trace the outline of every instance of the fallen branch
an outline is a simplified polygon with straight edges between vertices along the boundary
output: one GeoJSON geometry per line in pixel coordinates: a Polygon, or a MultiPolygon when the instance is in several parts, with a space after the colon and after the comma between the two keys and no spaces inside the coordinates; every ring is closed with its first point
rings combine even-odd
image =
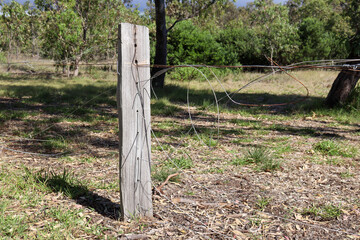
{"type": "Polygon", "coordinates": [[[156,188],[156,191],[162,193],[163,193],[161,190],[161,188],[165,186],[171,178],[179,175],[179,173],[176,173],[169,175],[166,179],[161,185],[156,188]]]}

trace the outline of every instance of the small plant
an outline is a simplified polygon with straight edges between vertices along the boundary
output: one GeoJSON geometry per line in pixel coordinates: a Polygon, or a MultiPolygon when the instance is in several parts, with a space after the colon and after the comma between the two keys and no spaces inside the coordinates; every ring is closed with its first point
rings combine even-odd
{"type": "Polygon", "coordinates": [[[278,169],[282,166],[281,165],[280,161],[275,160],[271,153],[266,149],[261,147],[250,149],[249,149],[243,158],[236,158],[232,161],[229,163],[236,166],[248,165],[251,164],[256,164],[256,169],[262,171],[270,172],[278,169]]]}
{"type": "Polygon", "coordinates": [[[323,208],[322,218],[325,220],[330,220],[338,218],[341,214],[341,210],[340,207],[332,205],[325,205],[323,208]]]}
{"type": "Polygon", "coordinates": [[[230,162],[231,165],[240,166],[248,165],[250,163],[246,160],[248,159],[240,158],[236,157],[238,158],[236,158],[230,162]]]}
{"type": "Polygon", "coordinates": [[[218,143],[218,139],[217,141],[218,134],[214,132],[210,129],[197,129],[196,134],[195,132],[192,138],[201,142],[201,144],[204,144],[209,147],[216,147],[218,143]]]}
{"type": "Polygon", "coordinates": [[[255,148],[248,150],[246,156],[245,154],[245,158],[249,163],[253,163],[258,164],[263,162],[267,162],[269,158],[271,158],[269,151],[264,148],[260,147],[256,147],[258,148],[255,148]]]}
{"type": "Polygon", "coordinates": [[[239,138],[237,139],[231,140],[231,143],[239,144],[252,142],[255,140],[251,138],[239,138]]]}
{"type": "Polygon", "coordinates": [[[216,173],[220,174],[224,173],[224,169],[222,168],[214,167],[209,169],[205,172],[212,173],[216,173]]]}
{"type": "MultiPolygon", "coordinates": [[[[152,179],[157,181],[160,182],[164,182],[167,178],[168,176],[173,174],[177,172],[176,169],[164,166],[162,167],[153,167],[152,172],[152,179]]],[[[179,175],[173,177],[168,181],[175,182],[179,182],[180,180],[180,179],[179,175]]]]}
{"type": "Polygon", "coordinates": [[[287,153],[292,151],[292,149],[290,145],[278,145],[280,146],[276,147],[276,153],[281,155],[282,154],[287,153]]]}
{"type": "Polygon", "coordinates": [[[0,63],[6,63],[7,61],[6,57],[4,53],[5,52],[0,51],[0,63]]]}
{"type": "Polygon", "coordinates": [[[216,140],[211,137],[207,138],[208,137],[202,137],[203,140],[205,144],[209,147],[216,147],[218,143],[218,140],[216,140]]]}
{"type": "Polygon", "coordinates": [[[177,168],[184,169],[190,169],[194,166],[193,162],[191,158],[179,157],[181,158],[176,158],[169,160],[165,163],[165,166],[177,168]]]}
{"type": "Polygon", "coordinates": [[[302,211],[302,215],[308,215],[314,217],[314,218],[322,221],[326,221],[333,220],[337,218],[341,215],[341,208],[333,205],[328,205],[316,206],[314,205],[309,208],[307,208],[302,211]]]}
{"type": "Polygon", "coordinates": [[[156,145],[152,147],[153,150],[164,151],[174,152],[173,151],[173,150],[170,145],[166,144],[161,144],[163,145],[156,145]]]}
{"type": "Polygon", "coordinates": [[[262,197],[263,196],[259,197],[256,203],[256,205],[262,212],[270,203],[271,199],[270,198],[262,197]]]}
{"type": "Polygon", "coordinates": [[[348,171],[340,173],[340,177],[343,178],[350,178],[356,176],[354,174],[348,171]]]}
{"type": "Polygon", "coordinates": [[[251,149],[246,153],[245,160],[250,163],[254,163],[258,166],[256,168],[261,171],[266,171],[268,172],[273,171],[278,169],[282,166],[281,165],[279,161],[275,160],[271,153],[266,149],[261,147],[257,148],[251,149]]]}
{"type": "Polygon", "coordinates": [[[203,99],[202,105],[201,105],[200,109],[205,110],[206,110],[215,103],[212,103],[214,102],[208,99],[203,99]]]}
{"type": "Polygon", "coordinates": [[[65,150],[68,146],[67,142],[62,138],[58,139],[50,139],[42,143],[43,147],[47,149],[48,151],[57,150],[65,150]]]}
{"type": "Polygon", "coordinates": [[[261,222],[261,218],[257,216],[253,217],[255,218],[251,218],[250,217],[249,222],[251,225],[252,226],[260,226],[261,222]]]}
{"type": "Polygon", "coordinates": [[[314,150],[315,150],[325,155],[334,156],[353,157],[354,157],[356,153],[356,149],[352,148],[347,148],[344,146],[342,146],[332,140],[325,140],[319,142],[314,145],[314,150]]]}
{"type": "Polygon", "coordinates": [[[349,108],[351,110],[360,110],[360,86],[358,85],[352,92],[346,103],[348,109],[349,108]]]}
{"type": "Polygon", "coordinates": [[[338,166],[343,164],[343,160],[338,158],[330,158],[326,160],[326,163],[330,165],[338,166]]]}
{"type": "Polygon", "coordinates": [[[280,161],[275,160],[272,158],[267,159],[265,162],[263,162],[256,168],[261,171],[269,172],[280,169],[281,165],[280,161]]]}
{"type": "Polygon", "coordinates": [[[96,162],[96,157],[83,157],[78,160],[82,163],[91,163],[96,162]]]}

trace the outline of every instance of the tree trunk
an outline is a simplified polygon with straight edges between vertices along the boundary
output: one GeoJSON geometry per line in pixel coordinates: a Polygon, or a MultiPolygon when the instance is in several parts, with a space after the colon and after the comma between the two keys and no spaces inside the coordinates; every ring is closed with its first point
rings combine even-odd
{"type": "Polygon", "coordinates": [[[11,59],[12,43],[11,37],[10,35],[9,43],[9,47],[7,55],[7,63],[8,63],[7,67],[7,71],[8,73],[11,69],[11,59]]]}
{"type": "MultiPolygon", "coordinates": [[[[165,4],[164,0],[155,0],[156,20],[156,51],[155,56],[154,65],[167,65],[167,31],[166,27],[165,8],[165,4]]],[[[154,87],[164,88],[165,73],[159,76],[155,77],[152,81],[153,88],[154,87]]],[[[151,74],[153,77],[156,73],[165,68],[159,67],[154,67],[152,70],[151,74]]]]}
{"type": "Polygon", "coordinates": [[[62,72],[63,74],[67,74],[66,68],[67,70],[67,65],[66,64],[62,64],[62,72]]]}
{"type": "MultiPolygon", "coordinates": [[[[358,60],[349,64],[357,65],[356,71],[351,71],[351,69],[347,70],[342,70],[338,75],[334,82],[328,95],[326,99],[326,104],[331,107],[344,104],[351,93],[354,89],[360,77],[360,66],[358,60]]],[[[359,28],[355,35],[355,37],[350,40],[350,44],[351,48],[350,53],[348,59],[359,59],[359,51],[357,47],[360,41],[359,37],[359,28]]],[[[358,24],[355,25],[358,26],[358,24]]]]}
{"type": "Polygon", "coordinates": [[[80,57],[75,57],[75,60],[73,64],[75,65],[73,65],[74,69],[73,76],[76,77],[79,75],[79,71],[80,57]]]}
{"type": "Polygon", "coordinates": [[[344,104],[351,93],[354,89],[360,77],[360,71],[342,70],[336,78],[326,99],[326,104],[331,107],[344,104]]]}

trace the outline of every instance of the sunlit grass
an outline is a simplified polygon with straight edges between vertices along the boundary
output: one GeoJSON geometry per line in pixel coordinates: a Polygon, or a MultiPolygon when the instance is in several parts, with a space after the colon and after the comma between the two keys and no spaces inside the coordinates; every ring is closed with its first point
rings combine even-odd
{"type": "MultiPolygon", "coordinates": [[[[48,193],[54,191],[59,191],[66,195],[73,191],[65,186],[74,181],[74,178],[65,172],[61,174],[40,175],[27,169],[15,170],[9,167],[1,167],[0,180],[0,235],[6,239],[21,239],[25,238],[44,239],[61,239],[65,236],[79,238],[84,234],[97,238],[103,235],[106,228],[100,225],[92,225],[84,215],[83,209],[73,209],[70,207],[60,205],[55,202],[49,202],[48,193]]],[[[77,190],[73,193],[79,194],[82,192],[77,190]]],[[[68,196],[76,196],[72,194],[68,196]]]]}

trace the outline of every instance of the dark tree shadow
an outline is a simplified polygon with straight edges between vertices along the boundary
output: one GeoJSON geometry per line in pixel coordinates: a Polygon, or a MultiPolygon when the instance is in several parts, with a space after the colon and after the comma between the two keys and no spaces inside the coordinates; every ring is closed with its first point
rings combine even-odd
{"type": "Polygon", "coordinates": [[[44,184],[47,188],[56,193],[60,192],[62,193],[71,199],[75,200],[79,204],[83,206],[94,210],[103,216],[116,220],[120,220],[120,205],[113,202],[109,199],[91,191],[83,184],[75,178],[73,174],[64,169],[63,173],[59,174],[58,173],[42,171],[34,173],[32,173],[29,169],[25,169],[26,174],[26,178],[32,177],[36,181],[40,184],[44,184]]]}

